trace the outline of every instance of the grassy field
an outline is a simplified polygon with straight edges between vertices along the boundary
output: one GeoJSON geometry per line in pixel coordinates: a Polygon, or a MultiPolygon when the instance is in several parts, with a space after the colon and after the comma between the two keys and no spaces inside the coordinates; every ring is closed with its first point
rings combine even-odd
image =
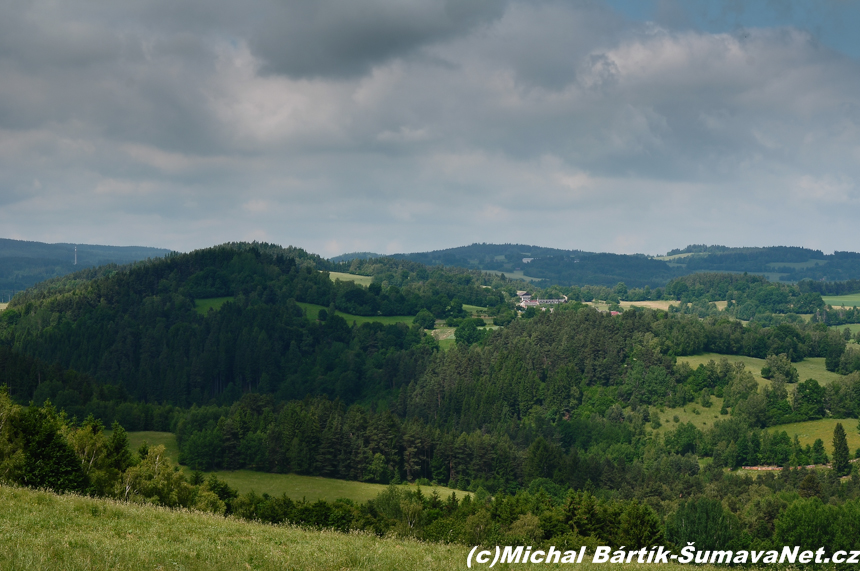
{"type": "Polygon", "coordinates": [[[841,332],[847,327],[853,333],[851,334],[856,334],[860,329],[860,324],[845,324],[847,325],[831,326],[831,328],[837,330],[841,332]]]}
{"type": "MultiPolygon", "coordinates": [[[[358,325],[368,322],[377,322],[389,325],[399,323],[405,323],[411,326],[414,316],[359,316],[353,315],[336,310],[336,314],[344,318],[350,326],[354,322],[358,325]]],[[[309,303],[297,302],[297,304],[305,310],[308,318],[313,320],[317,319],[318,314],[321,309],[327,309],[326,307],[309,303]]]]}
{"type": "Polygon", "coordinates": [[[224,297],[203,299],[195,299],[195,311],[202,315],[206,315],[210,309],[217,311],[222,305],[228,301],[231,301],[235,299],[232,295],[228,297],[224,297]]]}
{"type": "MultiPolygon", "coordinates": [[[[843,376],[826,370],[824,358],[809,358],[792,365],[797,369],[801,382],[813,377],[821,384],[827,384],[843,376]]],[[[765,365],[765,360],[751,357],[726,355],[730,362],[743,362],[748,370],[755,376],[761,386],[769,382],[760,376],[761,368],[765,365]]],[[[687,362],[694,370],[701,364],[706,364],[710,360],[718,362],[723,355],[712,353],[707,353],[700,355],[678,357],[678,362],[687,362]]]]}
{"type": "Polygon", "coordinates": [[[825,419],[775,426],[767,429],[772,432],[780,432],[784,431],[793,439],[796,434],[802,446],[813,445],[815,440],[820,438],[824,443],[825,448],[828,454],[832,456],[833,450],[832,442],[834,429],[837,423],[841,423],[846,433],[850,454],[852,458],[856,449],[860,447],[860,434],[857,429],[858,421],[854,419],[838,419],[829,418],[825,419]]]}
{"type": "Polygon", "coordinates": [[[823,301],[827,304],[836,307],[855,307],[860,306],[860,292],[855,294],[840,296],[822,296],[823,301]]]}
{"type": "Polygon", "coordinates": [[[623,308],[638,307],[662,310],[664,311],[668,311],[670,305],[675,304],[677,305],[680,302],[665,300],[657,300],[655,301],[622,301],[618,304],[623,308]]]}
{"type": "Polygon", "coordinates": [[[783,262],[772,262],[767,264],[768,267],[772,269],[777,269],[782,267],[786,267],[794,269],[806,269],[827,264],[827,260],[819,260],[811,259],[804,262],[797,262],[793,263],[783,262]]]}
{"type": "Polygon", "coordinates": [[[512,279],[516,279],[525,281],[530,282],[536,282],[541,280],[541,278],[537,278],[531,277],[524,275],[522,271],[509,271],[487,270],[481,270],[482,272],[487,273],[498,275],[504,274],[507,278],[512,279]]]}
{"type": "Polygon", "coordinates": [[[370,276],[366,276],[351,274],[340,272],[329,272],[329,276],[332,281],[334,281],[338,279],[342,281],[352,281],[360,285],[365,286],[369,286],[372,282],[373,278],[370,276]]]}
{"type": "Polygon", "coordinates": [[[8,305],[8,303],[0,303],[0,311],[1,311],[5,310],[8,305]]]}
{"type": "Polygon", "coordinates": [[[671,261],[685,258],[693,255],[692,251],[687,253],[685,253],[668,256],[655,256],[654,259],[664,261],[671,261]]]}
{"type": "MultiPolygon", "coordinates": [[[[0,568],[17,570],[118,571],[146,569],[195,571],[251,569],[266,571],[296,570],[311,571],[367,570],[382,571],[443,571],[465,568],[470,545],[425,543],[397,537],[383,538],[363,533],[344,534],[327,531],[313,531],[287,526],[276,526],[193,512],[173,510],[69,495],[59,496],[46,492],[0,486],[0,568]]],[[[591,571],[615,571],[653,568],[647,564],[592,564],[590,553],[574,568],[591,571]]],[[[571,564],[499,564],[495,569],[569,569],[571,564]]],[[[685,566],[672,563],[659,565],[666,571],[680,571],[685,566]]],[[[717,566],[706,565],[695,568],[705,571],[713,571],[717,566]]]]}
{"type": "Polygon", "coordinates": [[[667,408],[662,412],[657,409],[652,409],[652,414],[656,411],[661,421],[661,427],[654,432],[665,433],[674,429],[678,424],[690,422],[702,431],[713,424],[716,420],[721,419],[725,420],[730,417],[724,415],[720,415],[720,410],[722,406],[722,399],[711,396],[712,406],[707,408],[703,407],[697,403],[689,403],[683,407],[671,408],[667,408]],[[677,423],[673,420],[676,415],[679,419],[677,423]]]}
{"type": "MultiPolygon", "coordinates": [[[[244,470],[210,472],[243,494],[251,491],[279,496],[285,493],[291,498],[312,500],[321,499],[332,501],[339,498],[348,498],[358,502],[364,502],[375,497],[385,489],[386,485],[291,474],[277,474],[244,470]]],[[[130,448],[135,451],[145,442],[152,446],[164,445],[166,449],[166,456],[177,464],[179,452],[174,433],[166,432],[128,432],[130,448]]],[[[426,490],[429,494],[435,488],[441,497],[446,498],[455,490],[440,486],[436,487],[427,486],[426,490]]],[[[456,491],[458,496],[469,495],[468,492],[456,491]]],[[[181,467],[186,474],[191,471],[186,467],[181,467]]]]}
{"type": "Polygon", "coordinates": [[[476,306],[474,305],[463,304],[464,311],[469,312],[473,316],[485,315],[487,311],[487,307],[476,306]]]}
{"type": "MultiPolygon", "coordinates": [[[[128,432],[129,448],[135,453],[144,442],[151,446],[156,446],[161,445],[165,446],[165,455],[175,463],[178,463],[179,450],[175,434],[168,432],[139,431],[137,432],[128,432]]],[[[111,431],[105,431],[109,434],[111,431]]]]}
{"type": "Polygon", "coordinates": [[[0,568],[22,570],[106,570],[117,571],[147,569],[218,570],[252,569],[278,571],[292,569],[313,571],[346,569],[439,571],[466,566],[467,546],[430,544],[401,539],[380,539],[374,535],[311,531],[291,527],[266,525],[199,513],[171,510],[68,495],[59,496],[46,492],[0,486],[0,568]]]}

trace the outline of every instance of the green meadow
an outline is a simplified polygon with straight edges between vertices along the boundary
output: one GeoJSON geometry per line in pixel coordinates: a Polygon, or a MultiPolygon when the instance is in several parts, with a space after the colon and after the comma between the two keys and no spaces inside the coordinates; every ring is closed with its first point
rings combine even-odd
{"type": "Polygon", "coordinates": [[[541,280],[543,278],[536,278],[524,275],[521,270],[513,271],[484,270],[483,270],[480,271],[487,273],[498,275],[504,274],[507,278],[512,279],[516,279],[525,281],[530,282],[536,282],[541,280]]]}
{"type": "MultiPolygon", "coordinates": [[[[694,370],[701,364],[706,364],[710,359],[718,363],[721,357],[725,357],[731,362],[743,362],[747,370],[753,374],[761,386],[769,382],[761,377],[760,372],[766,360],[751,357],[732,355],[723,355],[715,353],[705,353],[700,355],[678,357],[678,362],[687,362],[694,370]]],[[[797,369],[801,381],[813,378],[821,384],[828,384],[834,380],[842,378],[838,373],[827,371],[825,365],[825,358],[808,358],[800,362],[791,364],[797,369]]]]}
{"type": "Polygon", "coordinates": [[[816,439],[821,439],[828,454],[832,456],[833,450],[832,442],[834,429],[837,423],[841,423],[846,433],[849,451],[853,458],[856,449],[860,447],[860,434],[857,429],[858,425],[857,419],[841,419],[828,418],[819,420],[794,423],[769,427],[768,430],[772,432],[780,432],[784,431],[793,439],[796,434],[801,445],[812,445],[816,439]]]}
{"type": "MultiPolygon", "coordinates": [[[[208,514],[70,495],[59,496],[49,492],[0,486],[0,569],[21,570],[107,571],[160,570],[211,571],[249,569],[264,571],[300,570],[311,571],[367,570],[380,571],[443,571],[465,568],[470,546],[421,542],[396,536],[382,538],[365,532],[347,534],[252,522],[208,514]]],[[[654,566],[646,564],[594,564],[589,561],[594,552],[589,552],[582,563],[575,564],[576,569],[594,571],[647,570],[654,566]]],[[[570,569],[570,564],[498,564],[495,569],[570,569]]],[[[664,571],[679,571],[683,565],[671,563],[659,565],[664,571]]],[[[717,566],[703,565],[696,569],[711,571],[717,566]]]]}
{"type": "Polygon", "coordinates": [[[842,306],[851,307],[855,307],[860,306],[860,293],[840,296],[822,296],[823,301],[827,304],[836,307],[842,306]]]}
{"type": "MultiPolygon", "coordinates": [[[[285,494],[292,499],[299,500],[303,498],[313,501],[319,499],[333,501],[339,498],[348,498],[359,503],[372,499],[385,489],[386,485],[293,474],[276,474],[246,470],[208,472],[242,493],[254,491],[259,494],[266,493],[277,497],[285,494]]],[[[145,441],[149,446],[164,445],[166,450],[165,455],[175,463],[178,463],[179,450],[174,433],[142,431],[128,433],[130,449],[135,452],[145,441]]],[[[440,486],[425,486],[421,490],[429,494],[436,490],[440,497],[447,498],[454,491],[459,498],[471,493],[440,486]]],[[[180,467],[187,473],[189,468],[180,467]]]]}
{"type": "Polygon", "coordinates": [[[211,309],[216,311],[220,309],[222,305],[228,301],[231,301],[235,299],[232,295],[227,297],[223,297],[203,299],[195,299],[195,310],[200,314],[205,316],[208,312],[211,309]]]}
{"type": "Polygon", "coordinates": [[[463,305],[463,310],[469,313],[473,316],[478,316],[482,315],[486,313],[488,308],[486,307],[464,304],[463,305]]]}
{"type": "Polygon", "coordinates": [[[661,412],[660,408],[651,409],[652,414],[658,414],[661,422],[661,427],[654,432],[665,433],[674,430],[678,424],[682,424],[691,423],[702,431],[713,425],[714,422],[720,419],[726,420],[728,416],[719,414],[722,407],[722,399],[717,397],[711,397],[712,405],[709,407],[702,407],[698,402],[690,403],[682,407],[672,408],[664,408],[661,412]],[[673,421],[675,417],[679,418],[677,422],[673,421]]]}
{"type": "Polygon", "coordinates": [[[850,330],[853,335],[860,331],[860,324],[844,324],[846,325],[831,326],[831,328],[837,330],[841,332],[846,328],[850,330]]]}
{"type": "Polygon", "coordinates": [[[381,539],[371,534],[345,534],[255,523],[212,515],[68,495],[59,496],[48,492],[0,486],[0,568],[19,570],[120,571],[145,569],[164,570],[172,569],[205,571],[249,569],[278,571],[291,569],[313,571],[352,569],[403,571],[438,571],[465,567],[467,546],[423,543],[406,539],[381,539]]]}
{"type": "Polygon", "coordinates": [[[366,276],[351,274],[340,272],[329,272],[329,276],[332,281],[338,280],[345,281],[352,281],[358,284],[366,287],[370,285],[373,279],[372,276],[366,276]]]}
{"type": "MultiPolygon", "coordinates": [[[[335,311],[336,315],[343,317],[351,326],[354,323],[358,325],[368,322],[376,322],[391,325],[398,323],[412,324],[414,316],[359,316],[346,313],[339,311],[335,311]]],[[[301,302],[296,303],[304,309],[309,319],[316,320],[320,310],[324,309],[329,310],[325,306],[301,302]]]]}

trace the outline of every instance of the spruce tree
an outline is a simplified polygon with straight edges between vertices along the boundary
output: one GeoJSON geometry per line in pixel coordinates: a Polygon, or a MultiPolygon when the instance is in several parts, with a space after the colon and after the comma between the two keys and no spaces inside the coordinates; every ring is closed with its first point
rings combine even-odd
{"type": "Polygon", "coordinates": [[[833,441],[833,450],[832,468],[838,476],[844,476],[850,472],[849,455],[846,434],[841,423],[837,423],[834,430],[833,441]]]}

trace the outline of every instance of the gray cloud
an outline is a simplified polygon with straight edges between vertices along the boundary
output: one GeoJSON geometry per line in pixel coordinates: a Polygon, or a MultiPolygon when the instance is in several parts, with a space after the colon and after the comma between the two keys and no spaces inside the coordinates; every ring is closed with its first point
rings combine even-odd
{"type": "Polygon", "coordinates": [[[0,23],[0,222],[9,238],[147,244],[184,249],[237,239],[260,239],[300,245],[330,256],[348,250],[425,250],[478,241],[514,241],[599,250],[660,252],[691,242],[743,244],[801,244],[830,249],[852,249],[860,199],[860,64],[822,45],[811,32],[788,27],[750,27],[737,34],[693,30],[664,5],[661,24],[632,22],[602,4],[589,2],[314,2],[236,4],[139,0],[106,6],[85,0],[54,4],[36,0],[11,6],[0,23]]]}
{"type": "Polygon", "coordinates": [[[265,63],[262,71],[301,77],[352,77],[365,74],[375,65],[406,55],[422,46],[450,39],[473,30],[477,26],[495,20],[504,12],[505,3],[493,0],[472,0],[465,2],[453,0],[369,0],[362,2],[347,0],[298,0],[287,3],[273,4],[270,12],[250,40],[252,47],[265,63]]]}

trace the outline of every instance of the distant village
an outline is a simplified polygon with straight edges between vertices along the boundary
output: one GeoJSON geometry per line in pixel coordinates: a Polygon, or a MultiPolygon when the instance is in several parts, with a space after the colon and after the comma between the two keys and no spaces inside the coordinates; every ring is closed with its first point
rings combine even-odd
{"type": "Polygon", "coordinates": [[[568,297],[563,295],[561,299],[532,299],[532,296],[526,291],[517,291],[517,295],[521,300],[518,305],[524,308],[533,307],[562,304],[568,302],[568,297]]]}
{"type": "MultiPolygon", "coordinates": [[[[560,304],[568,303],[568,297],[563,295],[561,299],[532,299],[532,296],[526,291],[516,291],[517,295],[520,299],[520,301],[517,305],[524,308],[535,307],[546,311],[547,307],[560,304]]],[[[600,310],[602,311],[606,311],[612,315],[620,315],[620,311],[614,311],[600,310]]],[[[553,307],[549,307],[549,311],[553,311],[553,307]]]]}

